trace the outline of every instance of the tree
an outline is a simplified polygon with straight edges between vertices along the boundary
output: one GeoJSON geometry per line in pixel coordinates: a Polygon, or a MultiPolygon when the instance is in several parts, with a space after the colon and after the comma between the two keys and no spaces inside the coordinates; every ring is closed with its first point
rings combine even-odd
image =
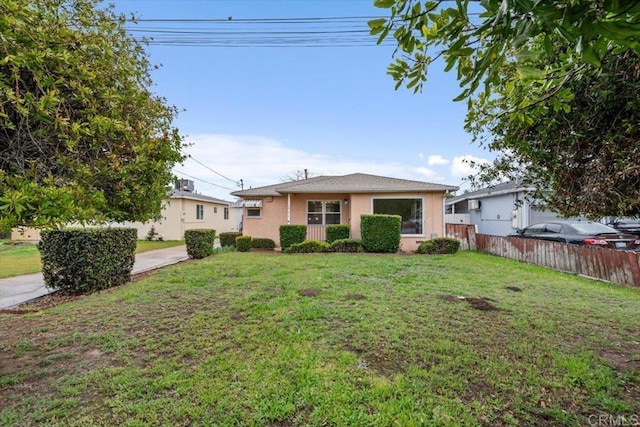
{"type": "Polygon", "coordinates": [[[467,100],[469,109],[465,125],[478,143],[501,153],[495,163],[481,168],[480,181],[489,182],[498,177],[520,177],[536,185],[536,196],[548,202],[550,207],[568,216],[582,214],[593,216],[637,214],[640,210],[638,175],[640,160],[637,150],[640,103],[638,97],[638,56],[640,49],[640,1],[600,0],[559,0],[551,2],[528,0],[484,0],[477,2],[457,0],[453,7],[443,7],[452,3],[443,1],[377,0],[376,5],[391,9],[391,18],[370,21],[371,32],[378,35],[380,41],[392,33],[403,55],[390,65],[389,72],[397,82],[396,88],[404,84],[418,93],[426,81],[429,65],[442,56],[448,70],[456,69],[462,92],[456,100],[467,100]]]}
{"type": "Polygon", "coordinates": [[[150,65],[142,46],[126,34],[124,16],[116,16],[112,8],[99,8],[96,0],[39,0],[29,1],[3,0],[0,4],[0,158],[0,230],[19,226],[54,227],[70,221],[143,221],[157,217],[172,177],[171,168],[181,160],[182,140],[172,122],[177,112],[175,107],[166,105],[166,100],[151,93],[150,65]]]}

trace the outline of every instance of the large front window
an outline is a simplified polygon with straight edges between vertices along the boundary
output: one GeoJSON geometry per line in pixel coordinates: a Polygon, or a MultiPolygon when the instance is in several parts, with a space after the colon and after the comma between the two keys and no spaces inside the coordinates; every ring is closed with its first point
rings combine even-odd
{"type": "Polygon", "coordinates": [[[424,221],[423,214],[423,198],[407,198],[399,199],[381,198],[373,200],[373,214],[399,215],[402,219],[401,226],[401,234],[406,235],[419,235],[423,234],[423,225],[424,221]]]}
{"type": "Polygon", "coordinates": [[[338,200],[330,200],[326,201],[318,200],[311,200],[307,202],[307,225],[320,225],[341,224],[341,202],[338,200]]]}

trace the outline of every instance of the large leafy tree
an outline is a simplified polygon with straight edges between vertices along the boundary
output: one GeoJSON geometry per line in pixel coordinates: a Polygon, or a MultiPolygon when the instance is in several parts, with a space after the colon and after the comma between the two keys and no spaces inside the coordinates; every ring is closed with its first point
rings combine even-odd
{"type": "Polygon", "coordinates": [[[639,181],[640,157],[637,150],[640,111],[638,55],[640,50],[640,0],[558,0],[554,1],[520,0],[443,1],[377,0],[376,5],[390,9],[391,18],[370,21],[371,33],[379,35],[380,40],[391,35],[397,39],[399,55],[388,70],[398,83],[419,91],[427,78],[428,66],[442,56],[448,70],[455,69],[462,89],[458,100],[467,100],[469,107],[466,126],[480,144],[501,153],[493,165],[481,169],[481,180],[490,181],[499,177],[521,177],[535,184],[538,197],[543,198],[554,209],[566,215],[632,215],[640,212],[639,181]]]}
{"type": "Polygon", "coordinates": [[[22,226],[52,227],[71,221],[97,221],[147,220],[157,216],[172,177],[171,168],[181,160],[182,140],[172,124],[177,110],[151,92],[150,66],[143,47],[126,34],[124,17],[116,15],[111,8],[100,8],[96,0],[1,0],[0,5],[0,229],[22,226]]]}

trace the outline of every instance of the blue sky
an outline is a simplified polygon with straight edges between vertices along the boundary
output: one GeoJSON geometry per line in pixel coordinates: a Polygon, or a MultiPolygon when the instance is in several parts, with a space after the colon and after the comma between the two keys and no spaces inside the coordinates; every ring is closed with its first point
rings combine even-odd
{"type": "Polygon", "coordinates": [[[460,91],[454,73],[444,73],[441,66],[433,66],[423,93],[417,94],[403,88],[394,90],[395,82],[385,73],[395,47],[375,45],[375,38],[364,33],[334,34],[336,30],[367,30],[365,18],[314,23],[243,21],[249,19],[275,19],[384,16],[386,10],[375,8],[370,0],[114,0],[118,12],[135,12],[142,22],[131,26],[133,35],[153,36],[155,41],[146,48],[152,64],[163,65],[152,74],[155,85],[153,90],[182,111],[175,123],[191,145],[186,152],[193,157],[175,169],[177,175],[186,178],[195,177],[197,191],[231,201],[230,190],[240,189],[233,181],[243,180],[245,188],[273,184],[306,168],[313,175],[333,175],[360,172],[469,187],[461,180],[471,172],[463,158],[490,159],[491,154],[472,144],[463,127],[466,104],[451,101],[460,91]],[[293,42],[297,36],[290,32],[320,32],[313,41],[293,42]],[[262,47],[272,37],[283,37],[285,46],[262,47]],[[165,37],[174,40],[178,37],[188,38],[180,45],[161,45],[165,37]],[[150,22],[146,19],[185,19],[179,22],[150,22]],[[219,19],[223,22],[191,22],[196,19],[219,19]],[[194,30],[207,34],[193,35],[194,30]],[[172,33],[157,33],[158,29],[172,33]]]}

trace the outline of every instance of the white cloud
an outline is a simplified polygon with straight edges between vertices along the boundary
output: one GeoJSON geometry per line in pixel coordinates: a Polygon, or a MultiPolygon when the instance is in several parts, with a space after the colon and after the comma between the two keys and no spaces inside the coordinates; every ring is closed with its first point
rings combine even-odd
{"type": "Polygon", "coordinates": [[[186,159],[183,165],[177,166],[174,170],[177,176],[189,179],[198,178],[195,182],[196,190],[207,195],[227,200],[234,199],[228,193],[241,189],[235,182],[243,179],[244,188],[264,186],[281,182],[295,171],[307,169],[312,176],[323,175],[341,175],[359,172],[415,180],[426,180],[447,183],[445,177],[440,176],[434,171],[425,167],[418,167],[414,164],[397,162],[382,162],[365,159],[346,159],[318,153],[311,153],[289,147],[279,141],[259,136],[243,135],[201,134],[188,137],[186,142],[192,144],[185,150],[194,159],[186,159]],[[210,170],[212,169],[234,181],[234,182],[225,179],[210,170]],[[207,167],[203,166],[197,162],[204,163],[207,167]]]}
{"type": "Polygon", "coordinates": [[[420,167],[415,169],[416,172],[420,174],[429,179],[434,179],[441,180],[441,179],[436,172],[428,168],[424,167],[420,167]]]}
{"type": "Polygon", "coordinates": [[[440,155],[429,155],[428,158],[427,162],[429,166],[438,165],[444,165],[449,163],[449,160],[440,155]]]}
{"type": "Polygon", "coordinates": [[[471,162],[478,164],[484,164],[489,163],[488,159],[476,157],[472,155],[465,155],[463,156],[458,156],[454,157],[451,167],[451,176],[459,178],[465,178],[478,172],[478,170],[472,166],[471,162]]]}

